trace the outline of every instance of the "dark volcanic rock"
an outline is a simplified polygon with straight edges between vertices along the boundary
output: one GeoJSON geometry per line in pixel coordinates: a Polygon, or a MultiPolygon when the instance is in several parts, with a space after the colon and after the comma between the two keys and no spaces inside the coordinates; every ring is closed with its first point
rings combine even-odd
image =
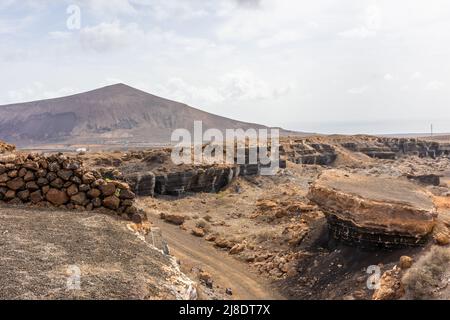
{"type": "Polygon", "coordinates": [[[169,173],[164,175],[156,176],[155,187],[155,193],[160,194],[179,195],[185,192],[216,192],[228,185],[238,172],[235,167],[211,167],[207,169],[194,169],[189,171],[169,173]]]}
{"type": "Polygon", "coordinates": [[[58,206],[67,203],[69,200],[69,198],[66,192],[56,189],[51,189],[47,192],[46,197],[46,199],[53,204],[58,206]]]}
{"type": "Polygon", "coordinates": [[[25,183],[23,179],[21,178],[16,178],[12,180],[11,180],[6,183],[7,187],[15,191],[20,189],[24,187],[25,185],[25,183]]]}
{"type": "Polygon", "coordinates": [[[360,137],[358,141],[341,142],[341,145],[351,151],[364,153],[370,157],[384,159],[394,159],[399,155],[414,155],[422,157],[429,157],[434,158],[440,156],[450,156],[450,146],[447,144],[443,144],[432,141],[426,141],[413,138],[409,139],[405,138],[393,138],[371,137],[360,137]]]}
{"type": "Polygon", "coordinates": [[[424,175],[408,175],[407,178],[411,180],[414,180],[422,184],[427,185],[439,186],[440,184],[440,178],[438,175],[432,174],[428,174],[424,175]]]}
{"type": "Polygon", "coordinates": [[[317,143],[311,142],[307,139],[296,139],[294,140],[288,141],[288,143],[283,144],[282,152],[281,154],[286,157],[286,159],[292,162],[299,164],[305,164],[310,165],[314,164],[321,165],[330,165],[336,160],[337,156],[335,149],[330,145],[321,143],[317,143]]]}

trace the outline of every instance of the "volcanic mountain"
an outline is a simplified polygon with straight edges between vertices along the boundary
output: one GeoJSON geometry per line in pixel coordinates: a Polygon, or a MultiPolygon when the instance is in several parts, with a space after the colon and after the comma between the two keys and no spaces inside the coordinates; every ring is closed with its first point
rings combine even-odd
{"type": "Polygon", "coordinates": [[[199,120],[203,121],[203,129],[216,128],[221,130],[230,129],[266,128],[265,126],[238,121],[208,113],[181,103],[162,98],[128,86],[123,84],[117,84],[87,92],[59,98],[0,106],[0,139],[22,146],[32,146],[46,144],[100,144],[135,143],[169,143],[173,129],[184,128],[192,131],[194,121],[199,120]]]}

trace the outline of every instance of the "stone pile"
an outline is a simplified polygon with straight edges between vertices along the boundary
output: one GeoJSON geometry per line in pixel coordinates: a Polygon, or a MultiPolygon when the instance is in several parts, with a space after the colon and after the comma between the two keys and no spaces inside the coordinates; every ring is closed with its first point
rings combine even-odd
{"type": "Polygon", "coordinates": [[[15,204],[29,203],[39,206],[55,206],[60,208],[86,210],[91,210],[102,207],[113,210],[119,213],[127,214],[130,218],[137,213],[134,203],[135,194],[130,189],[129,185],[123,182],[104,180],[98,171],[84,169],[82,162],[74,158],[68,158],[62,154],[58,154],[46,156],[37,154],[24,154],[8,153],[0,156],[0,202],[15,204]]]}
{"type": "Polygon", "coordinates": [[[0,141],[0,154],[8,152],[11,152],[15,150],[15,146],[13,145],[8,144],[2,141],[0,141]]]}
{"type": "Polygon", "coordinates": [[[384,177],[375,177],[349,173],[337,170],[328,170],[321,175],[310,188],[309,195],[310,200],[316,203],[326,215],[331,236],[336,239],[348,244],[364,248],[395,248],[421,245],[425,244],[435,225],[436,209],[430,195],[421,187],[407,180],[384,177]]]}

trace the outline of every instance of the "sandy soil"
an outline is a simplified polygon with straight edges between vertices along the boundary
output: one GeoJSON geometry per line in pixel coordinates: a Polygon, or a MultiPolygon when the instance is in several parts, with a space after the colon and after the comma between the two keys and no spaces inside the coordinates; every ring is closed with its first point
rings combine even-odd
{"type": "Polygon", "coordinates": [[[126,223],[116,217],[96,212],[70,212],[54,210],[41,210],[25,208],[10,208],[0,207],[0,289],[0,299],[173,299],[183,295],[188,279],[175,268],[176,264],[173,259],[159,252],[141,240],[127,228],[126,223]],[[80,290],[67,288],[68,280],[73,271],[73,265],[80,269],[80,290]]]}
{"type": "Polygon", "coordinates": [[[210,246],[201,239],[195,237],[185,232],[180,232],[180,228],[174,225],[168,224],[153,216],[150,216],[150,221],[156,226],[161,228],[163,236],[168,243],[170,249],[170,253],[178,258],[181,264],[182,270],[187,273],[192,273],[192,269],[199,268],[211,274],[215,283],[216,289],[224,293],[226,288],[232,288],[232,299],[247,299],[251,300],[268,299],[283,299],[283,296],[263,278],[250,270],[249,266],[210,246]]]}

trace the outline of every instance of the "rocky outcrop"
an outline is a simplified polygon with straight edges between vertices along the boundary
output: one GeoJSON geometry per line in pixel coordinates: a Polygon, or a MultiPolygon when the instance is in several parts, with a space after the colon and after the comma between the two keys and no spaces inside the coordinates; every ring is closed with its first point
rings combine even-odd
{"type": "Polygon", "coordinates": [[[341,145],[349,150],[356,152],[361,152],[373,158],[388,159],[394,159],[398,156],[403,155],[414,155],[422,157],[431,157],[433,158],[441,156],[450,156],[450,144],[440,143],[433,141],[428,141],[412,138],[394,138],[372,137],[359,137],[359,140],[352,139],[352,141],[342,142],[341,145]]]}
{"type": "Polygon", "coordinates": [[[282,153],[285,158],[290,161],[299,164],[305,164],[310,165],[314,164],[321,165],[329,165],[333,163],[337,157],[335,150],[331,145],[322,143],[312,142],[307,139],[296,139],[294,140],[290,140],[282,144],[282,153]]]}
{"type": "Polygon", "coordinates": [[[427,174],[423,175],[407,175],[407,178],[418,182],[421,184],[426,185],[439,186],[440,184],[440,176],[433,174],[427,174]]]}
{"type": "Polygon", "coordinates": [[[345,243],[365,248],[393,248],[422,245],[426,242],[435,224],[436,211],[430,196],[419,186],[405,180],[391,178],[375,177],[347,173],[336,170],[330,170],[323,173],[310,188],[309,198],[323,210],[327,218],[329,230],[332,237],[345,243]]]}
{"type": "Polygon", "coordinates": [[[66,157],[63,153],[47,156],[36,154],[25,154],[8,153],[0,156],[0,201],[9,204],[17,204],[28,203],[39,206],[53,206],[68,209],[91,210],[102,207],[126,214],[131,217],[138,213],[134,205],[135,194],[130,189],[129,185],[123,182],[103,179],[98,171],[85,169],[80,159],[66,157]]]}
{"type": "MultiPolygon", "coordinates": [[[[238,160],[238,153],[236,150],[234,162],[230,164],[217,164],[206,161],[201,164],[183,164],[177,165],[172,162],[171,157],[171,148],[126,153],[121,159],[122,163],[118,168],[111,168],[107,170],[100,169],[104,177],[109,177],[122,179],[131,185],[133,192],[140,196],[153,196],[154,194],[178,196],[187,192],[217,192],[230,184],[232,180],[238,176],[251,176],[260,175],[263,169],[271,166],[271,164],[263,164],[258,158],[255,164],[249,160],[249,149],[240,149],[245,158],[238,160]],[[124,175],[119,177],[113,173],[118,169],[124,175]]],[[[287,164],[285,160],[280,159],[278,168],[285,168],[287,164]]]]}
{"type": "Polygon", "coordinates": [[[377,139],[372,140],[368,140],[364,141],[364,140],[356,142],[352,141],[353,142],[344,142],[340,145],[353,152],[360,152],[365,154],[373,158],[385,159],[389,159],[393,160],[396,159],[396,153],[390,147],[386,145],[382,142],[377,139]]]}
{"type": "Polygon", "coordinates": [[[153,196],[155,192],[155,183],[156,181],[155,174],[151,172],[136,172],[138,173],[133,173],[126,176],[125,180],[131,187],[133,191],[136,195],[141,196],[153,196]]]}
{"type": "Polygon", "coordinates": [[[374,300],[397,300],[405,295],[405,290],[403,285],[401,282],[401,269],[396,266],[391,270],[384,272],[380,279],[379,286],[374,292],[372,298],[374,300]]]}
{"type": "Polygon", "coordinates": [[[186,171],[177,171],[165,173],[159,172],[138,172],[125,175],[124,180],[130,185],[132,190],[139,196],[153,196],[154,194],[165,195],[173,195],[178,196],[187,192],[217,192],[229,184],[233,179],[239,175],[241,169],[237,166],[208,166],[210,167],[195,168],[193,167],[186,171]]]}
{"type": "Polygon", "coordinates": [[[155,193],[160,194],[179,195],[188,192],[217,192],[231,182],[239,173],[236,167],[231,167],[213,166],[206,169],[201,168],[183,172],[175,172],[156,176],[155,181],[155,193]]]}

